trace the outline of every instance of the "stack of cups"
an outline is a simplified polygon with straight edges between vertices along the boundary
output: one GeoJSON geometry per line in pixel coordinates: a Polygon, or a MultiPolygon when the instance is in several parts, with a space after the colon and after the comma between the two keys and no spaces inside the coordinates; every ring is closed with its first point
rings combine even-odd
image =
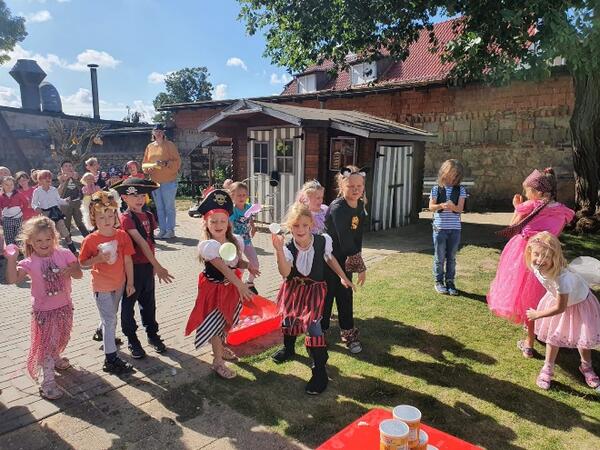
{"type": "Polygon", "coordinates": [[[408,448],[418,450],[423,450],[427,449],[428,437],[426,433],[420,429],[421,412],[416,407],[408,405],[398,405],[393,410],[393,418],[406,424],[409,430],[408,439],[408,448]]]}
{"type": "Polygon", "coordinates": [[[409,428],[404,422],[394,419],[386,419],[381,422],[379,426],[380,434],[380,450],[408,450],[408,444],[409,428]]]}

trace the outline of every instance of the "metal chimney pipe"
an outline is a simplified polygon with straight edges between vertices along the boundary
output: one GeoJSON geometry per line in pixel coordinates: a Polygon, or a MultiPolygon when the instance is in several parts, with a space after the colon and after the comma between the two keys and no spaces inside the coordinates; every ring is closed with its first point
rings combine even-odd
{"type": "Polygon", "coordinates": [[[97,73],[97,68],[100,67],[96,64],[89,64],[86,66],[90,68],[91,80],[92,93],[93,107],[93,115],[94,119],[100,119],[99,106],[98,90],[97,73]]]}
{"type": "Polygon", "coordinates": [[[20,86],[22,108],[27,110],[40,111],[41,100],[40,95],[40,84],[47,75],[39,66],[35,60],[23,59],[19,59],[9,73],[17,82],[20,86]]]}

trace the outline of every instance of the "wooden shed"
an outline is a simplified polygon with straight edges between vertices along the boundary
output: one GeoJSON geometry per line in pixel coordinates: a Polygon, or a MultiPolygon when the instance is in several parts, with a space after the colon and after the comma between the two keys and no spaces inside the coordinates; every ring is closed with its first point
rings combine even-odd
{"type": "Polygon", "coordinates": [[[367,205],[372,230],[381,230],[405,225],[418,217],[422,192],[425,141],[436,139],[434,135],[423,130],[355,111],[317,109],[242,99],[202,123],[198,130],[214,132],[221,138],[232,139],[234,174],[236,179],[248,181],[252,200],[267,205],[259,219],[266,221],[279,221],[285,214],[287,207],[294,202],[296,193],[306,180],[316,179],[325,186],[327,201],[335,199],[335,176],[341,167],[352,164],[370,169],[366,181],[367,205]]]}

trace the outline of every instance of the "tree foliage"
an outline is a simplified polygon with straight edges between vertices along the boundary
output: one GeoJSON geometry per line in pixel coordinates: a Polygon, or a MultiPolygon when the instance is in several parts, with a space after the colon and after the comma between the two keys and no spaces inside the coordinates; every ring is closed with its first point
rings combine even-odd
{"type": "Polygon", "coordinates": [[[4,0],[0,0],[0,65],[6,62],[10,59],[7,53],[8,52],[12,51],[17,43],[23,41],[27,35],[25,28],[25,18],[17,16],[12,16],[11,12],[6,5],[4,0]]]}
{"type": "Polygon", "coordinates": [[[241,5],[240,19],[244,20],[249,34],[262,30],[266,36],[265,55],[275,63],[295,71],[301,71],[310,65],[332,60],[337,68],[346,67],[349,53],[373,60],[386,48],[394,59],[401,60],[407,57],[410,44],[416,41],[423,30],[429,31],[431,49],[439,51],[442,59],[454,64],[450,77],[459,82],[483,80],[501,83],[517,78],[536,79],[549,75],[552,61],[558,57],[564,58],[567,69],[573,77],[576,97],[571,124],[576,185],[576,198],[580,216],[596,216],[596,223],[600,224],[600,99],[596,101],[600,86],[600,2],[595,0],[371,0],[238,0],[241,5]],[[436,16],[454,17],[454,38],[441,46],[433,32],[433,23],[436,16]]]}
{"type": "MultiPolygon", "coordinates": [[[[206,67],[194,67],[192,68],[186,68],[167,74],[165,80],[165,84],[166,92],[160,92],[153,101],[154,108],[157,109],[163,105],[177,103],[183,103],[208,100],[211,100],[212,85],[208,80],[209,74],[206,67]]],[[[153,119],[157,122],[165,122],[171,119],[170,113],[162,112],[157,114],[153,119]]]]}

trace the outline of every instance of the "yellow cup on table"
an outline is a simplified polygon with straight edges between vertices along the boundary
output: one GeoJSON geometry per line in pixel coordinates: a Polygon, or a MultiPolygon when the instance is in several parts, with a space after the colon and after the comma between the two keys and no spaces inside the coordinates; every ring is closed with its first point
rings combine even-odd
{"type": "Polygon", "coordinates": [[[419,443],[419,433],[421,416],[421,412],[416,407],[408,405],[398,405],[393,410],[393,418],[405,422],[409,429],[408,444],[411,449],[416,447],[419,443]]]}

